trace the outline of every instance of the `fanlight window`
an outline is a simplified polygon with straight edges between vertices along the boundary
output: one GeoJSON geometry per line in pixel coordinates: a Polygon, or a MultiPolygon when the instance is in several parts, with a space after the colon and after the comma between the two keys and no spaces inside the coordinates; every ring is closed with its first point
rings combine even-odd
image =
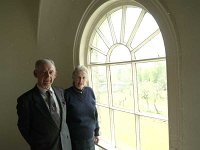
{"type": "Polygon", "coordinates": [[[161,32],[157,23],[151,14],[146,10],[137,6],[125,5],[111,10],[102,17],[97,24],[93,32],[89,41],[88,58],[88,63],[91,73],[90,83],[94,90],[96,96],[99,115],[99,120],[101,128],[101,135],[102,141],[120,150],[168,150],[168,123],[167,86],[166,67],[165,48],[161,32]]]}

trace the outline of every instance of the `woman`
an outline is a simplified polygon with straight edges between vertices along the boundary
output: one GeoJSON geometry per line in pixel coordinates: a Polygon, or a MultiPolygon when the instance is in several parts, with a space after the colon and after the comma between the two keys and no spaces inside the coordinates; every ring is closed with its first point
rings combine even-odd
{"type": "Polygon", "coordinates": [[[95,150],[95,144],[97,144],[99,140],[98,135],[99,137],[99,132],[98,117],[96,107],[96,102],[94,93],[92,89],[92,88],[86,86],[86,85],[88,78],[88,72],[86,67],[84,66],[77,66],[73,72],[72,75],[73,82],[73,86],[72,86],[65,90],[65,99],[67,103],[67,125],[68,123],[71,138],[72,146],[72,150],[95,150]]]}

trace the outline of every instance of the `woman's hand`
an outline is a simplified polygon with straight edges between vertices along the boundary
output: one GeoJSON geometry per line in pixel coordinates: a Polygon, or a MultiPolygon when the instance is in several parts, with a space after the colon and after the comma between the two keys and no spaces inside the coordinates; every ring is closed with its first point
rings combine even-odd
{"type": "Polygon", "coordinates": [[[95,136],[94,139],[94,143],[97,144],[98,144],[99,140],[99,136],[95,136]]]}

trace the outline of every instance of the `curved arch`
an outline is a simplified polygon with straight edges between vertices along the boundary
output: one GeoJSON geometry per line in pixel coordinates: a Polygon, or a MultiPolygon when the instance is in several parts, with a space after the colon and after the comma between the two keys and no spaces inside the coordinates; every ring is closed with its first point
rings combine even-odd
{"type": "Polygon", "coordinates": [[[165,45],[166,53],[167,72],[168,86],[168,106],[169,112],[168,116],[169,120],[169,134],[170,150],[175,150],[182,149],[182,132],[181,134],[182,128],[182,106],[180,94],[180,85],[179,81],[180,77],[180,72],[179,63],[180,61],[178,56],[180,47],[178,36],[176,32],[175,26],[175,22],[173,22],[173,18],[160,2],[156,1],[136,0],[137,1],[130,0],[126,0],[122,1],[118,0],[112,0],[108,1],[104,0],[93,0],[83,15],[81,20],[76,34],[76,38],[74,44],[74,65],[81,64],[87,65],[87,46],[84,44],[89,42],[87,37],[92,34],[89,31],[93,29],[99,19],[103,15],[102,11],[107,11],[118,5],[119,3],[124,4],[135,4],[143,7],[150,12],[157,22],[162,33],[165,45]]]}

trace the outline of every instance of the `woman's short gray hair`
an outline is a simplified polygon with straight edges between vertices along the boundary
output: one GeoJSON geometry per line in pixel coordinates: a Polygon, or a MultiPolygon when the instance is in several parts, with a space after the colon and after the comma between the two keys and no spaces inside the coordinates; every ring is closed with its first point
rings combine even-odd
{"type": "Polygon", "coordinates": [[[88,70],[85,66],[81,65],[79,65],[76,67],[75,68],[72,74],[72,79],[74,80],[80,72],[83,72],[85,75],[86,79],[88,79],[88,70]]]}

